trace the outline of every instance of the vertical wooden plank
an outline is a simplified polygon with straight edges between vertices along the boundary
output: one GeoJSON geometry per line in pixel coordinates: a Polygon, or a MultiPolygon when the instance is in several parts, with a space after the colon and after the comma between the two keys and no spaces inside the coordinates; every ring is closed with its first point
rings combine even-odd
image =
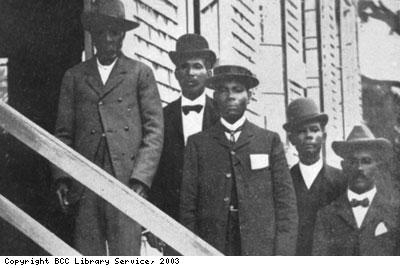
{"type": "MultiPolygon", "coordinates": [[[[93,56],[94,52],[91,36],[89,32],[88,31],[84,31],[84,46],[85,60],[87,60],[91,58],[93,56]]],[[[83,0],[84,2],[84,12],[88,12],[91,10],[91,6],[92,0],[83,0]]]]}

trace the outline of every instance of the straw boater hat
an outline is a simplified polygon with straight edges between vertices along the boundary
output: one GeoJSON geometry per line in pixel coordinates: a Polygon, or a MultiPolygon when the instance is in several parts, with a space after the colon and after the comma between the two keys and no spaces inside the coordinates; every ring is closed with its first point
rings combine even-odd
{"type": "Polygon", "coordinates": [[[169,56],[173,63],[177,66],[183,59],[187,59],[189,57],[194,57],[198,56],[199,57],[204,58],[210,62],[211,66],[215,65],[216,60],[216,56],[214,52],[210,49],[207,40],[203,36],[196,34],[187,34],[180,36],[176,43],[176,51],[169,51],[169,56]]]}
{"type": "Polygon", "coordinates": [[[367,126],[363,125],[356,125],[351,132],[348,137],[346,141],[336,141],[332,143],[332,147],[334,152],[340,157],[344,158],[356,150],[361,149],[370,149],[384,156],[390,156],[392,152],[392,145],[390,141],[384,138],[376,138],[367,126]]]}
{"type": "Polygon", "coordinates": [[[259,81],[252,72],[245,68],[245,67],[233,65],[221,65],[214,68],[213,72],[213,76],[206,80],[206,86],[212,89],[216,89],[221,82],[225,81],[236,80],[244,84],[247,89],[255,88],[259,83],[259,81]]]}
{"type": "Polygon", "coordinates": [[[298,98],[289,104],[287,111],[287,123],[284,124],[283,127],[286,131],[290,132],[297,127],[310,122],[316,121],[320,122],[323,128],[327,124],[328,120],[328,115],[324,113],[320,113],[319,109],[312,99],[306,98],[298,98]]]}
{"type": "Polygon", "coordinates": [[[139,23],[126,19],[125,14],[125,9],[123,3],[119,0],[97,0],[92,6],[90,11],[82,13],[82,22],[84,29],[90,31],[96,29],[107,27],[110,27],[121,30],[125,32],[133,29],[138,27],[139,23]]]}

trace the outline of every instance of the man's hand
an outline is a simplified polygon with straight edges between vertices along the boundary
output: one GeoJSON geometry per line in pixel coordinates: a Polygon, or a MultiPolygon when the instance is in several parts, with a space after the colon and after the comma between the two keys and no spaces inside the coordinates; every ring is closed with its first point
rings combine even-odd
{"type": "Polygon", "coordinates": [[[63,212],[66,213],[67,213],[69,205],[69,200],[68,202],[67,196],[69,191],[69,187],[67,183],[62,181],[58,183],[56,187],[56,193],[58,197],[59,203],[63,212]]]}
{"type": "Polygon", "coordinates": [[[156,248],[158,251],[163,252],[165,247],[166,247],[166,244],[156,236],[150,232],[148,231],[144,231],[142,234],[146,237],[147,241],[151,247],[156,248]]]}
{"type": "Polygon", "coordinates": [[[148,187],[143,183],[138,180],[134,179],[131,179],[129,185],[132,190],[136,193],[142,197],[146,199],[148,198],[148,187]]]}

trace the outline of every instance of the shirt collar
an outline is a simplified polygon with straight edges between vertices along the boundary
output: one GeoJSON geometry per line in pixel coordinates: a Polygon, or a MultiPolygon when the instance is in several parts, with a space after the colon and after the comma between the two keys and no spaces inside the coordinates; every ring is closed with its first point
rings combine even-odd
{"type": "Polygon", "coordinates": [[[206,101],[206,92],[204,91],[199,97],[193,100],[191,100],[182,95],[181,100],[181,106],[185,106],[202,105],[204,108],[206,101]]]}
{"type": "Polygon", "coordinates": [[[246,117],[243,113],[243,116],[234,123],[232,124],[228,123],[225,119],[221,117],[220,120],[222,125],[226,127],[229,130],[234,131],[236,130],[244,124],[246,120],[246,117]]]}
{"type": "Polygon", "coordinates": [[[360,200],[364,200],[362,199],[368,198],[370,203],[371,203],[377,191],[376,186],[374,188],[364,193],[360,194],[358,194],[354,192],[349,189],[347,191],[347,195],[350,202],[353,199],[360,200]]]}
{"type": "Polygon", "coordinates": [[[301,171],[303,172],[303,171],[307,173],[316,173],[317,176],[323,166],[323,161],[321,157],[320,157],[318,161],[313,164],[310,165],[306,165],[299,161],[299,166],[301,171]]]}
{"type": "Polygon", "coordinates": [[[102,65],[98,59],[97,57],[96,60],[98,68],[103,69],[112,69],[114,66],[118,58],[118,57],[109,65],[102,65]]]}

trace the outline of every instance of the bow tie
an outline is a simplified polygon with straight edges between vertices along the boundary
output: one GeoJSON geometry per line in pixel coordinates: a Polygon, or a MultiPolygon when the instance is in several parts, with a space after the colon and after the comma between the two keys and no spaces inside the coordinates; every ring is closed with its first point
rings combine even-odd
{"type": "Polygon", "coordinates": [[[186,115],[192,111],[197,112],[195,113],[199,113],[202,110],[203,106],[201,105],[194,105],[192,106],[182,106],[182,110],[184,114],[185,115],[186,115]]]}
{"type": "Polygon", "coordinates": [[[368,207],[369,205],[369,199],[367,198],[362,199],[364,200],[360,200],[352,199],[350,202],[351,207],[359,207],[357,206],[368,207]]]}

